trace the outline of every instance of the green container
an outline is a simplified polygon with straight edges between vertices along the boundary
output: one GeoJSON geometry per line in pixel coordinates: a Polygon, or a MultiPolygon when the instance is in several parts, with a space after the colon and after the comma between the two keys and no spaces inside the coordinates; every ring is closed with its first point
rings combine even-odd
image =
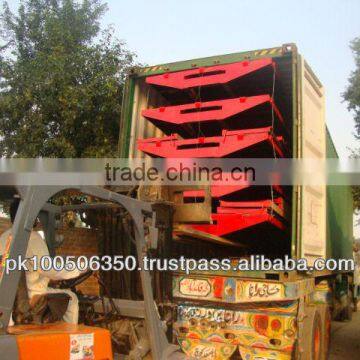
{"type": "MultiPolygon", "coordinates": [[[[158,99],[154,101],[154,96],[149,96],[150,87],[144,80],[147,76],[189,69],[263,58],[271,58],[277,63],[278,73],[283,82],[284,98],[288,105],[292,139],[292,157],[297,158],[313,157],[322,159],[337,156],[325,124],[325,101],[324,88],[305,60],[298,52],[297,47],[293,44],[286,44],[279,47],[237,53],[203,58],[133,69],[127,80],[124,93],[119,144],[119,157],[144,157],[136,148],[136,139],[141,138],[158,137],[163,135],[160,131],[146,121],[141,115],[141,110],[151,106],[160,107],[158,99]]],[[[311,264],[317,257],[351,257],[352,227],[352,219],[353,207],[350,187],[334,186],[316,188],[301,186],[293,186],[291,204],[291,233],[289,247],[289,253],[292,258],[307,258],[311,264]]]]}
{"type": "MultiPolygon", "coordinates": [[[[352,258],[353,228],[353,196],[350,186],[331,185],[327,187],[327,258],[344,259],[352,258]]],[[[329,132],[327,130],[327,158],[339,158],[336,149],[329,132]]]]}

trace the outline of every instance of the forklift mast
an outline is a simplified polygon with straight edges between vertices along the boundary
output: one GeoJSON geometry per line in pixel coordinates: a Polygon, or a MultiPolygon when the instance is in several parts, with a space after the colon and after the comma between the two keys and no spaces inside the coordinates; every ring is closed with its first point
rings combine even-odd
{"type": "MultiPolygon", "coordinates": [[[[121,206],[129,213],[133,220],[138,263],[142,263],[149,250],[157,248],[159,230],[156,226],[158,206],[153,203],[141,201],[97,186],[29,186],[27,187],[18,187],[17,191],[21,199],[12,230],[12,239],[7,257],[11,259],[24,258],[34,222],[38,216],[43,224],[45,237],[49,247],[50,253],[54,254],[55,221],[57,214],[68,210],[66,206],[58,206],[50,204],[48,200],[61,191],[71,189],[104,201],[100,203],[76,205],[78,210],[94,207],[99,208],[117,205],[121,206]]],[[[180,358],[181,354],[177,352],[178,346],[169,343],[155,303],[153,294],[151,274],[141,268],[140,274],[143,296],[144,315],[153,359],[180,358]]],[[[2,354],[6,354],[5,359],[17,359],[19,355],[15,336],[7,333],[8,324],[10,319],[20,278],[21,272],[16,270],[8,273],[2,272],[0,276],[0,346],[2,354]]],[[[137,308],[139,301],[123,300],[127,308],[131,309],[137,308]]]]}

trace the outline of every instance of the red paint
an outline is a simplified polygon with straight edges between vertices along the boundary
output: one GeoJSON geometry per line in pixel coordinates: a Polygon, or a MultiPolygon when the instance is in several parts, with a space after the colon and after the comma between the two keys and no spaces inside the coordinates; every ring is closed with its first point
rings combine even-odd
{"type": "Polygon", "coordinates": [[[137,142],[138,149],[150,155],[165,158],[222,158],[244,150],[250,147],[265,143],[269,145],[269,149],[274,148],[278,156],[283,157],[284,153],[282,147],[282,138],[273,136],[271,127],[264,127],[266,128],[230,131],[223,131],[222,136],[204,137],[201,144],[206,146],[198,147],[199,142],[199,138],[191,139],[179,139],[177,135],[173,135],[160,138],[139,139],[137,142]]]}
{"type": "Polygon", "coordinates": [[[276,319],[274,319],[273,321],[272,319],[271,326],[272,330],[275,331],[279,331],[281,327],[281,323],[280,320],[276,319]]]}
{"type": "Polygon", "coordinates": [[[236,79],[240,78],[246,75],[264,68],[275,65],[271,58],[266,58],[250,61],[236,62],[236,63],[203,67],[187,70],[175,72],[171,72],[171,76],[168,74],[149,76],[146,79],[146,83],[166,87],[180,89],[187,89],[195,87],[219,84],[224,84],[236,79]]]}
{"type": "Polygon", "coordinates": [[[146,109],[142,111],[142,116],[153,121],[179,125],[200,122],[219,121],[223,121],[236,115],[253,110],[260,105],[269,104],[269,122],[271,122],[271,109],[273,109],[278,119],[281,123],[285,123],[283,117],[279,110],[274,103],[270,95],[258,95],[256,96],[235,98],[203,102],[198,102],[181,105],[162,107],[158,108],[146,109]],[[198,111],[201,107],[202,111],[198,111]]]}
{"type": "Polygon", "coordinates": [[[220,277],[218,277],[214,279],[213,284],[213,293],[214,297],[218,298],[222,298],[224,282],[224,278],[220,277]]]}
{"type": "Polygon", "coordinates": [[[254,316],[254,325],[255,331],[262,335],[266,336],[266,331],[268,327],[268,323],[269,317],[266,315],[260,315],[258,314],[254,316]]]}
{"type": "Polygon", "coordinates": [[[210,215],[214,223],[214,224],[189,224],[185,226],[216,236],[224,236],[255,226],[266,223],[270,224],[282,230],[286,230],[285,224],[281,220],[270,213],[267,208],[262,208],[258,209],[239,209],[235,212],[229,213],[218,213],[210,215]]]}

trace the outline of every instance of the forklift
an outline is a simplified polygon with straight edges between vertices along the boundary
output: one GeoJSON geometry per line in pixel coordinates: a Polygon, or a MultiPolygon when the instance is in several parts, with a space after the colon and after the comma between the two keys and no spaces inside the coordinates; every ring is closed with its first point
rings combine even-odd
{"type": "MultiPolygon", "coordinates": [[[[15,192],[21,199],[12,230],[12,239],[6,257],[10,259],[25,258],[29,238],[35,220],[39,217],[50,254],[54,256],[56,226],[58,217],[66,211],[82,211],[94,209],[104,209],[116,206],[123,207],[132,218],[135,247],[138,264],[142,263],[143,258],[158,248],[162,209],[165,205],[169,210],[170,205],[166,203],[161,204],[141,201],[99,186],[72,186],[23,186],[3,188],[2,193],[7,192],[11,197],[15,192]],[[54,205],[50,201],[55,195],[66,190],[74,190],[96,200],[92,203],[87,202],[79,205],[54,205]]],[[[0,272],[0,358],[10,360],[51,359],[55,360],[82,359],[110,360],[114,358],[123,358],[114,353],[114,338],[109,329],[98,326],[90,326],[83,324],[74,325],[63,322],[32,324],[18,324],[8,327],[21,278],[21,271],[0,272]],[[86,344],[80,350],[78,344],[86,344]]],[[[142,335],[137,338],[138,342],[127,357],[131,359],[142,359],[147,353],[153,360],[174,359],[184,359],[184,355],[169,339],[169,330],[159,314],[159,310],[154,299],[154,295],[152,274],[139,268],[143,301],[136,300],[120,299],[102,298],[102,302],[107,301],[110,311],[104,316],[110,319],[114,313],[121,318],[142,319],[144,324],[142,335]]],[[[76,278],[62,281],[60,287],[74,289],[93,273],[89,271],[76,278]]],[[[80,306],[83,299],[79,299],[80,306]]],[[[165,213],[171,214],[171,210],[165,213]]]]}

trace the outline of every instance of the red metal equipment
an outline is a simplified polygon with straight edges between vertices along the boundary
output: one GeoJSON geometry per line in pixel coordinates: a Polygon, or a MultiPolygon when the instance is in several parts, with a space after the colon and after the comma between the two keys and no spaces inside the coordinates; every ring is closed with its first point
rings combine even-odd
{"type": "MultiPolygon", "coordinates": [[[[289,155],[286,147],[288,138],[286,120],[276,105],[274,89],[276,74],[276,67],[273,59],[266,58],[258,60],[219,65],[169,73],[147,77],[146,82],[152,91],[158,91],[162,96],[156,98],[165,98],[164,106],[142,110],[142,116],[168,135],[164,137],[138,140],[138,149],[154,157],[185,159],[198,158],[218,158],[237,157],[248,158],[283,157],[289,155]]],[[[204,202],[207,216],[205,220],[197,220],[191,216],[182,221],[184,227],[217,237],[228,236],[264,225],[286,232],[287,224],[286,213],[283,199],[287,197],[280,186],[252,186],[250,181],[242,179],[238,183],[209,181],[210,192],[203,186],[197,189],[190,187],[180,193],[183,204],[193,205],[204,202]]]]}
{"type": "Polygon", "coordinates": [[[234,213],[228,213],[212,214],[213,224],[198,224],[186,225],[195,230],[200,231],[215,236],[226,236],[258,225],[265,224],[272,225],[277,228],[285,231],[286,225],[267,208],[258,208],[254,209],[240,209],[234,213]]]}
{"type": "MultiPolygon", "coordinates": [[[[241,191],[249,187],[249,185],[241,185],[237,186],[235,185],[219,186],[213,185],[215,186],[210,186],[210,192],[212,197],[215,198],[220,198],[235,192],[241,191]]],[[[198,198],[200,199],[205,197],[205,191],[203,190],[187,190],[189,191],[184,191],[183,196],[185,198],[198,198]]]]}
{"type": "MultiPolygon", "coordinates": [[[[235,197],[235,194],[247,190],[254,189],[250,184],[234,185],[215,185],[213,181],[210,187],[210,193],[213,199],[221,199],[230,195],[230,196],[235,197]]],[[[275,194],[284,197],[284,192],[281,186],[273,185],[272,191],[270,186],[265,187],[263,186],[258,186],[256,187],[260,195],[265,193],[269,194],[271,191],[275,194]]],[[[201,199],[205,197],[205,191],[201,189],[196,190],[188,190],[183,192],[183,197],[188,199],[193,198],[201,199]]]]}
{"type": "Polygon", "coordinates": [[[282,230],[286,228],[285,223],[284,202],[282,198],[277,198],[273,200],[251,201],[234,202],[232,201],[220,201],[220,207],[217,208],[217,213],[212,214],[213,224],[197,224],[187,225],[191,228],[216,236],[223,236],[261,224],[268,224],[276,227],[282,230]]]}
{"type": "Polygon", "coordinates": [[[204,136],[218,134],[223,128],[232,129],[257,128],[271,125],[274,122],[284,124],[284,120],[279,110],[270,95],[257,95],[259,96],[244,97],[204,102],[198,102],[182,105],[162,107],[143,110],[142,115],[167,134],[176,132],[184,137],[192,137],[197,134],[200,122],[202,124],[201,131],[204,136]]]}
{"type": "Polygon", "coordinates": [[[275,198],[277,199],[269,200],[271,199],[256,201],[243,201],[239,202],[229,201],[220,201],[220,207],[217,208],[217,214],[224,213],[222,214],[229,213],[241,213],[243,209],[253,209],[268,208],[272,208],[276,211],[279,216],[285,217],[284,210],[284,202],[282,198],[275,198]]]}
{"type": "Polygon", "coordinates": [[[224,84],[266,67],[273,67],[274,65],[272,58],[259,59],[261,60],[245,61],[222,65],[217,65],[209,67],[202,67],[190,70],[161,74],[161,75],[150,76],[146,78],[146,83],[160,86],[173,88],[182,90],[197,87],[203,87],[216,84],[224,84]]]}
{"type": "MultiPolygon", "coordinates": [[[[274,136],[270,127],[255,129],[231,131],[223,130],[221,136],[209,137],[203,137],[192,139],[179,139],[177,134],[161,138],[154,138],[138,140],[138,149],[152,156],[167,158],[216,158],[229,157],[240,154],[244,151],[255,146],[266,145],[266,149],[262,148],[262,156],[259,154],[253,157],[268,157],[273,155],[273,150],[279,157],[284,157],[283,145],[283,136],[274,136]]],[[[242,154],[243,157],[251,157],[248,155],[242,154]]]]}

